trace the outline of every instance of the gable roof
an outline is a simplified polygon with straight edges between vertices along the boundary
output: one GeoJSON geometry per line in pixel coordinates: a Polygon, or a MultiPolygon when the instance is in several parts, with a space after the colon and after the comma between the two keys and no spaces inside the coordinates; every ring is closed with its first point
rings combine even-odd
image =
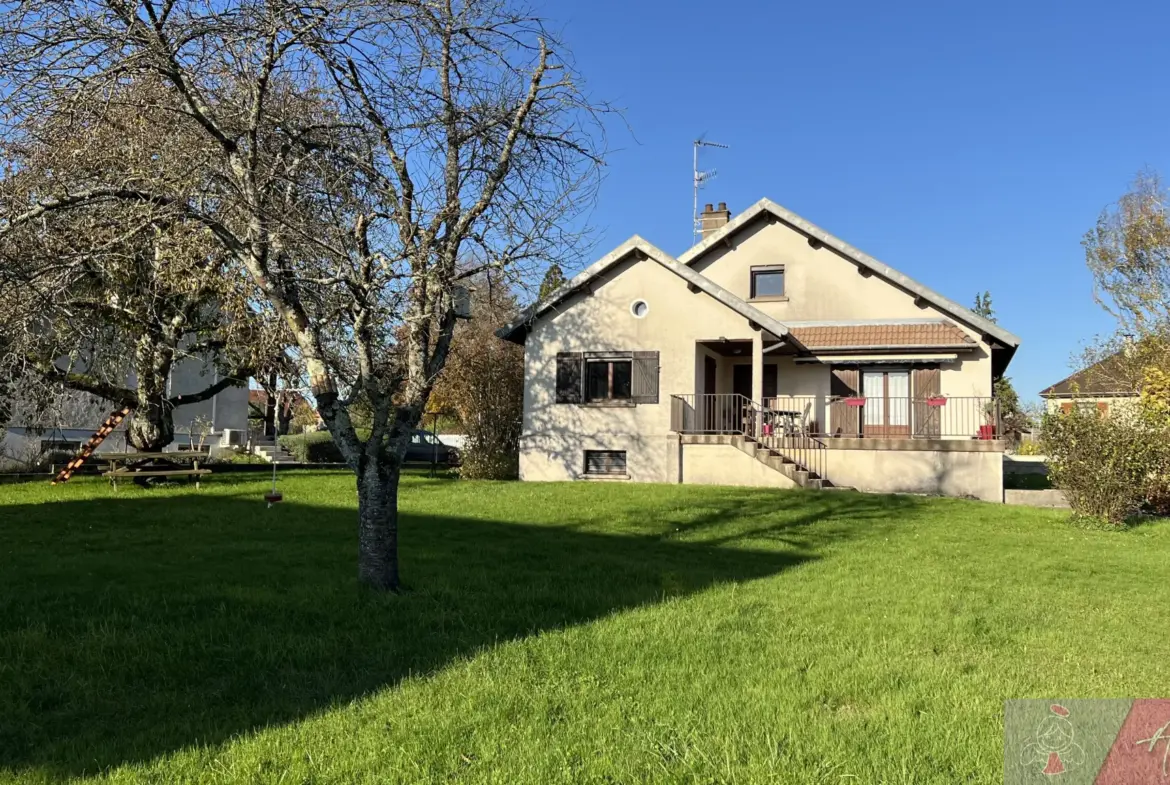
{"type": "Polygon", "coordinates": [[[1136,396],[1139,392],[1137,384],[1127,378],[1128,374],[1122,353],[1117,352],[1084,369],[1076,372],[1039,392],[1041,397],[1066,398],[1108,396],[1136,396]]]}
{"type": "Polygon", "coordinates": [[[941,311],[993,338],[1012,350],[1019,346],[1021,339],[998,325],[919,283],[772,201],[766,198],[760,200],[679,257],[679,261],[691,266],[714,247],[750,225],[758,217],[770,215],[842,254],[857,264],[933,305],[941,311]]]}
{"type": "Polygon", "coordinates": [[[681,278],[695,288],[704,292],[777,338],[782,338],[789,333],[788,327],[687,266],[639,236],[635,235],[542,300],[528,307],[511,323],[496,331],[496,336],[517,343],[523,343],[532,324],[559,304],[611,268],[633,255],[656,262],[681,278]]]}

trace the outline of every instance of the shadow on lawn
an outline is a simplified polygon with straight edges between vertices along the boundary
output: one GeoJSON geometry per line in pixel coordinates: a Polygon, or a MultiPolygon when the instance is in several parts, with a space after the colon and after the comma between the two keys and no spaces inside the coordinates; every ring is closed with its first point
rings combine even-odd
{"type": "MultiPolygon", "coordinates": [[[[5,508],[0,548],[11,566],[0,573],[0,773],[34,769],[54,777],[91,773],[127,762],[144,761],[192,744],[216,745],[239,733],[299,718],[396,683],[411,674],[426,674],[498,642],[593,620],[613,612],[701,590],[716,583],[765,577],[818,557],[816,549],[830,541],[871,533],[895,522],[917,499],[850,494],[774,494],[742,490],[704,499],[709,508],[672,527],[672,510],[643,504],[627,512],[655,523],[644,534],[614,535],[583,531],[571,517],[565,526],[519,524],[469,518],[405,516],[401,532],[408,592],[388,598],[355,591],[354,510],[290,503],[268,513],[255,499],[215,496],[110,499],[5,508]],[[809,529],[809,524],[836,516],[854,522],[847,526],[809,529]],[[743,540],[743,547],[718,547],[743,540]]],[[[590,510],[580,509],[576,521],[589,521],[590,510]]]]}

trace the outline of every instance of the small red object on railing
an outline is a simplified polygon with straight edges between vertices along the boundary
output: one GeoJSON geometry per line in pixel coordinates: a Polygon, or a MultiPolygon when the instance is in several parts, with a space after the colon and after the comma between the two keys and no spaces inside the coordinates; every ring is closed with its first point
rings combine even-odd
{"type": "Polygon", "coordinates": [[[852,407],[860,407],[865,405],[866,401],[866,397],[849,397],[844,399],[845,404],[852,407]]]}
{"type": "Polygon", "coordinates": [[[927,405],[931,407],[940,407],[946,405],[947,401],[947,398],[943,396],[934,396],[926,399],[927,405]]]}

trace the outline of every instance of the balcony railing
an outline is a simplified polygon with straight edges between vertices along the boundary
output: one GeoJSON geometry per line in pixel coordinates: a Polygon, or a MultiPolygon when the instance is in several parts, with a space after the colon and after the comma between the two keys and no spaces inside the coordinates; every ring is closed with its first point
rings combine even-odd
{"type": "Polygon", "coordinates": [[[671,429],[680,433],[742,434],[758,438],[769,437],[991,439],[1000,438],[998,400],[988,397],[928,396],[922,397],[891,397],[777,396],[765,399],[762,405],[736,394],[672,395],[671,429]]]}

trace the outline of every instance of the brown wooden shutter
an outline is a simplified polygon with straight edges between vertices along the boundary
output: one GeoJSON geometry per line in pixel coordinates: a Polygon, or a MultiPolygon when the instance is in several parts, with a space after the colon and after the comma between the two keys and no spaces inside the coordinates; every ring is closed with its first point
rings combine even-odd
{"type": "Polygon", "coordinates": [[[857,396],[860,380],[860,372],[858,368],[834,367],[832,371],[830,393],[836,400],[830,404],[830,425],[833,435],[855,437],[860,434],[860,408],[847,405],[842,399],[857,396]]]}
{"type": "Polygon", "coordinates": [[[565,352],[557,354],[556,363],[556,403],[581,403],[583,399],[583,367],[584,361],[582,352],[565,352]]]}
{"type": "Polygon", "coordinates": [[[1102,418],[1107,417],[1109,410],[1109,404],[1106,402],[1098,402],[1097,405],[1098,416],[1102,418]]]}
{"type": "Polygon", "coordinates": [[[1060,412],[1066,414],[1072,411],[1074,404],[1071,402],[1062,402],[1060,405],[1060,412]]]}
{"type": "Polygon", "coordinates": [[[936,367],[921,367],[913,370],[912,386],[913,412],[912,435],[938,439],[941,433],[942,408],[929,406],[926,401],[930,398],[940,396],[941,390],[940,368],[936,367]]]}
{"type": "Polygon", "coordinates": [[[632,400],[639,404],[657,404],[659,400],[659,351],[634,351],[632,365],[632,400]]]}

